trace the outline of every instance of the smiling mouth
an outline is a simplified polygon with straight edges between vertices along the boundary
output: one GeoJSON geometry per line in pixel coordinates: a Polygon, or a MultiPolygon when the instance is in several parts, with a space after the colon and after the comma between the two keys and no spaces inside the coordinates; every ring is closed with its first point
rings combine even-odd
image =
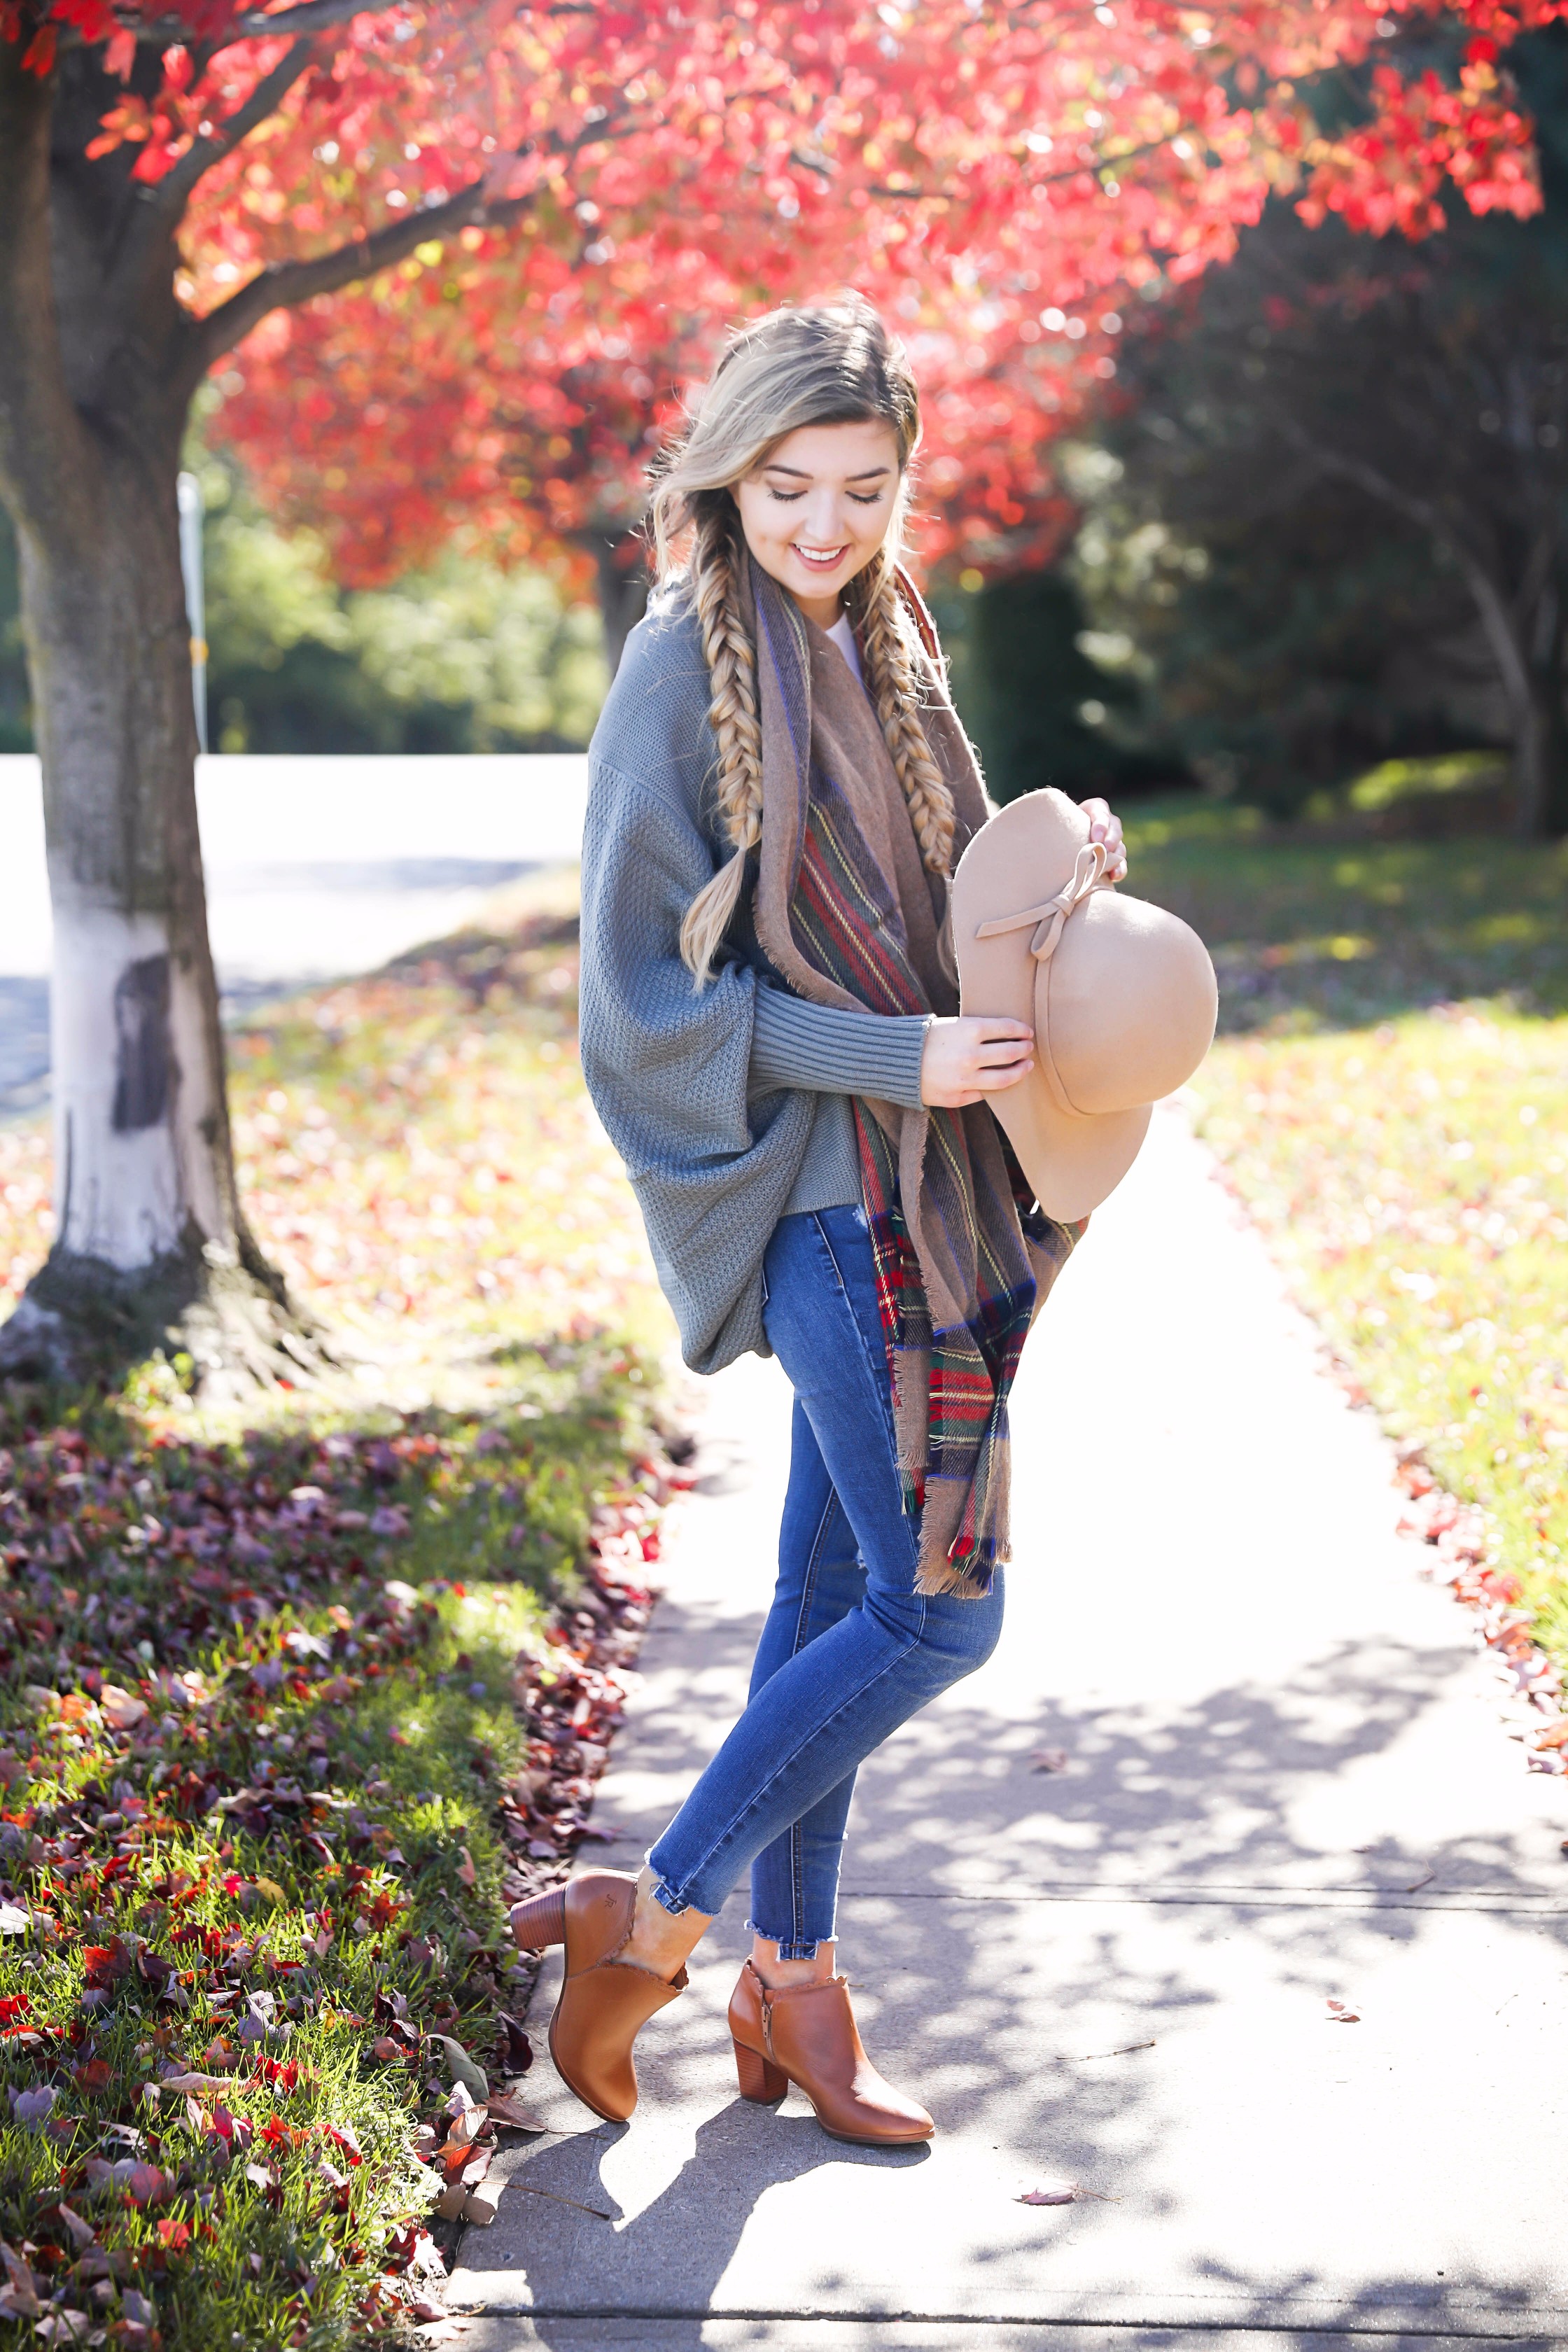
{"type": "Polygon", "coordinates": [[[808,549],[798,542],[792,542],[792,550],[808,568],[825,572],[837,567],[848,551],[847,542],[831,550],[808,549]]]}

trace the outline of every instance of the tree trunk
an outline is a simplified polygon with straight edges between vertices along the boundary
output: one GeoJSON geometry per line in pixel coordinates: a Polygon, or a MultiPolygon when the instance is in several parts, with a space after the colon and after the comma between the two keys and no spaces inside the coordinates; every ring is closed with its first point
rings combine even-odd
{"type": "Polygon", "coordinates": [[[216,982],[208,940],[195,792],[195,740],[189,646],[177,537],[178,425],[172,418],[157,446],[100,441],[93,548],[46,543],[23,520],[19,532],[24,621],[43,769],[47,844],[55,932],[51,999],[56,1234],[52,1254],[0,1335],[0,1370],[60,1378],[116,1370],[159,1345],[184,1349],[202,1381],[267,1378],[311,1354],[278,1277],[263,1261],[239,1212],[233,1165],[216,982]]]}
{"type": "Polygon", "coordinates": [[[612,677],[616,675],[630,632],[642,617],[648,601],[647,571],[639,559],[626,564],[625,556],[633,541],[630,533],[595,532],[587,535],[585,543],[595,561],[607,665],[612,677]]]}
{"type": "Polygon", "coordinates": [[[1532,658],[1531,637],[1542,637],[1542,630],[1520,625],[1506,598],[1480,561],[1460,547],[1457,553],[1494,662],[1510,723],[1515,792],[1515,832],[1524,841],[1539,840],[1564,829],[1565,773],[1562,653],[1553,587],[1545,591],[1551,604],[1543,642],[1532,658]]]}

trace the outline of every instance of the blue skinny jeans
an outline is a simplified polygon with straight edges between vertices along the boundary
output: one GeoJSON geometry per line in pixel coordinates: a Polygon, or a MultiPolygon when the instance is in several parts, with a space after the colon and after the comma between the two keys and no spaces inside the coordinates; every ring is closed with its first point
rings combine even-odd
{"type": "Polygon", "coordinates": [[[986,1600],[916,1593],[917,1525],[901,1511],[889,1382],[869,1234],[860,1208],[840,1207],[784,1218],[764,1259],[766,1334],[795,1391],[790,1475],[781,1529],[778,1583],[756,1655],[746,1709],[650,1853],[658,1897],[668,1910],[716,1913],[748,1864],[752,1874],[752,1927],[788,1958],[809,1958],[835,1932],[837,1884],[855,1774],[861,1760],[936,1695],[985,1662],[999,1638],[1003,1604],[1001,1574],[986,1600]]]}

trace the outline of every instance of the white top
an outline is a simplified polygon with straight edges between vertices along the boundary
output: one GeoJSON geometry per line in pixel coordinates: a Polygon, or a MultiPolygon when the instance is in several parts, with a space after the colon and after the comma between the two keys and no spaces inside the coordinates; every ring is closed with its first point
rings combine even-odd
{"type": "Polygon", "coordinates": [[[832,642],[837,645],[858,681],[864,687],[864,675],[858,648],[848,615],[842,612],[835,624],[826,633],[832,642]]]}

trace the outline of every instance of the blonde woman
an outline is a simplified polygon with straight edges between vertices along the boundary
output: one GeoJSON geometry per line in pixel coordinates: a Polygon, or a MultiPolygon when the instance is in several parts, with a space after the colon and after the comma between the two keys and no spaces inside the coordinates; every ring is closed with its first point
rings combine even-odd
{"type": "MultiPolygon", "coordinates": [[[[550,2031],[558,2072],[597,2115],[622,2121],[636,2106],[635,2033],[685,1986],[684,1963],[742,1873],[750,1868],[752,1946],[729,2011],[742,2094],[769,2103],[795,2081],[835,2137],[881,2146],[923,2141],[935,2127],[923,2106],[880,2078],[862,2048],[836,1958],[836,1887],[856,1769],[901,1722],[988,1657],[1000,1633],[1006,1538],[1006,1396],[1028,1325],[1076,1236],[1037,1212],[987,1102],[1032,1067],[1032,1034],[1017,1021],[960,1018],[945,916],[952,866],[989,812],[970,746],[950,704],[931,620],[899,565],[919,404],[908,362],[870,308],[855,299],[767,316],[734,336],[652,499],[660,596],[631,638],[595,737],[583,873],[583,1063],[595,1102],[633,1178],[689,1365],[711,1374],[747,1350],[777,1355],[796,1392],[777,1583],[744,1713],[651,1853],[640,1878],[592,1872],[513,1912],[520,1944],[566,1943],[566,1979],[550,2031]]],[[[1119,825],[1101,802],[1086,804],[1113,880],[1126,871],[1119,825]]]]}

